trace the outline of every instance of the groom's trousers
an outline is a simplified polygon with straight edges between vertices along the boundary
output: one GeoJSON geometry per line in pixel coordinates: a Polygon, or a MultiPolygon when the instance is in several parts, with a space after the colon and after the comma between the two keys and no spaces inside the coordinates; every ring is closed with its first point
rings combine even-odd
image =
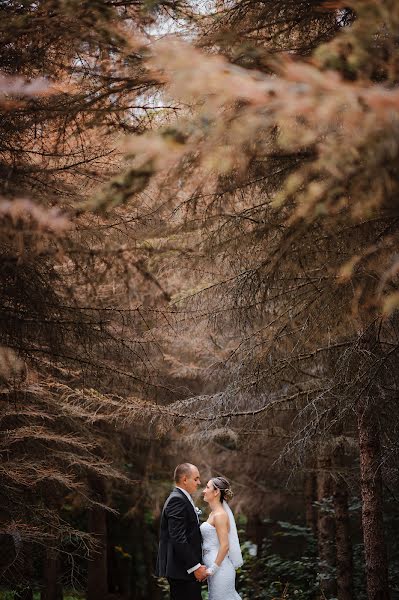
{"type": "Polygon", "coordinates": [[[201,583],[196,580],[192,581],[189,581],[181,579],[176,579],[168,578],[169,583],[170,587],[170,600],[201,600],[201,583]]]}

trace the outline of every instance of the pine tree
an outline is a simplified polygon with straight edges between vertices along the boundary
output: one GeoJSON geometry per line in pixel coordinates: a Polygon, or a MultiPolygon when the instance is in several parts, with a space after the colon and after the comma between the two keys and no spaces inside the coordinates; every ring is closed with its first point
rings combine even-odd
{"type": "Polygon", "coordinates": [[[277,408],[289,407],[300,416],[290,449],[305,456],[307,444],[326,437],[334,426],[345,424],[349,437],[357,426],[363,505],[363,523],[369,599],[389,597],[382,515],[381,431],[395,453],[395,371],[397,367],[397,297],[395,243],[398,234],[395,204],[397,189],[397,71],[395,27],[399,12],[395,2],[351,2],[349,11],[340,3],[267,3],[243,13],[243,4],[218,5],[218,15],[203,18],[203,48],[209,39],[228,57],[212,56],[167,41],[155,46],[149,67],[167,83],[169,96],[192,108],[192,112],[158,135],[129,142],[136,173],[152,164],[153,183],[157,196],[152,213],[167,224],[162,234],[179,240],[185,270],[189,253],[197,250],[198,260],[208,258],[198,296],[220,329],[232,324],[244,333],[229,361],[220,370],[219,392],[197,399],[196,418],[220,426],[236,418],[264,423],[277,408]],[[315,33],[308,46],[305,42],[306,25],[315,33]],[[227,34],[223,22],[234,25],[227,34]],[[215,277],[209,278],[209,264],[215,277]]]}

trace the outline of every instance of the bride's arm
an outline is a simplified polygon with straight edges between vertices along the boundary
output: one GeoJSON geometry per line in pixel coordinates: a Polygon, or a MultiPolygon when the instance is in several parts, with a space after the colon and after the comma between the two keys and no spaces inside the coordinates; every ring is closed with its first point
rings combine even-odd
{"type": "Polygon", "coordinates": [[[221,514],[215,515],[215,519],[214,521],[216,530],[218,537],[220,547],[214,563],[209,570],[213,575],[219,567],[227,554],[229,548],[229,540],[228,536],[229,532],[229,521],[228,516],[225,512],[221,514]]]}

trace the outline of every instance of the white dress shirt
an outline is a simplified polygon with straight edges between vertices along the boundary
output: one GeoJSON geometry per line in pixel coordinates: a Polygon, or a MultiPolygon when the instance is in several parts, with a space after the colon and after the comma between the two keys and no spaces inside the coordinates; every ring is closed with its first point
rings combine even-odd
{"type": "MultiPolygon", "coordinates": [[[[178,486],[174,486],[178,489],[184,493],[185,495],[189,500],[192,505],[196,515],[196,516],[199,523],[199,518],[196,510],[195,509],[195,505],[193,500],[191,496],[187,491],[182,488],[178,486]]],[[[187,570],[187,573],[190,574],[197,570],[201,565],[201,563],[198,563],[198,564],[191,568],[187,570]]]]}

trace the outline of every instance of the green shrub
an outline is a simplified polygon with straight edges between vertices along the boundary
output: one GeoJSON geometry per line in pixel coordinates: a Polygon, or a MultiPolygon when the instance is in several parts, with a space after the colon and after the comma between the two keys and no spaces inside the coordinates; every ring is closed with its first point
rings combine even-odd
{"type": "Polygon", "coordinates": [[[238,588],[243,600],[270,600],[280,598],[302,600],[311,600],[318,589],[318,571],[316,543],[313,536],[307,528],[283,522],[278,522],[280,529],[273,535],[285,537],[300,537],[305,543],[305,550],[301,557],[295,558],[284,557],[271,551],[271,541],[266,541],[263,545],[261,555],[254,557],[250,555],[248,547],[244,544],[243,548],[244,564],[237,574],[238,588]]]}

